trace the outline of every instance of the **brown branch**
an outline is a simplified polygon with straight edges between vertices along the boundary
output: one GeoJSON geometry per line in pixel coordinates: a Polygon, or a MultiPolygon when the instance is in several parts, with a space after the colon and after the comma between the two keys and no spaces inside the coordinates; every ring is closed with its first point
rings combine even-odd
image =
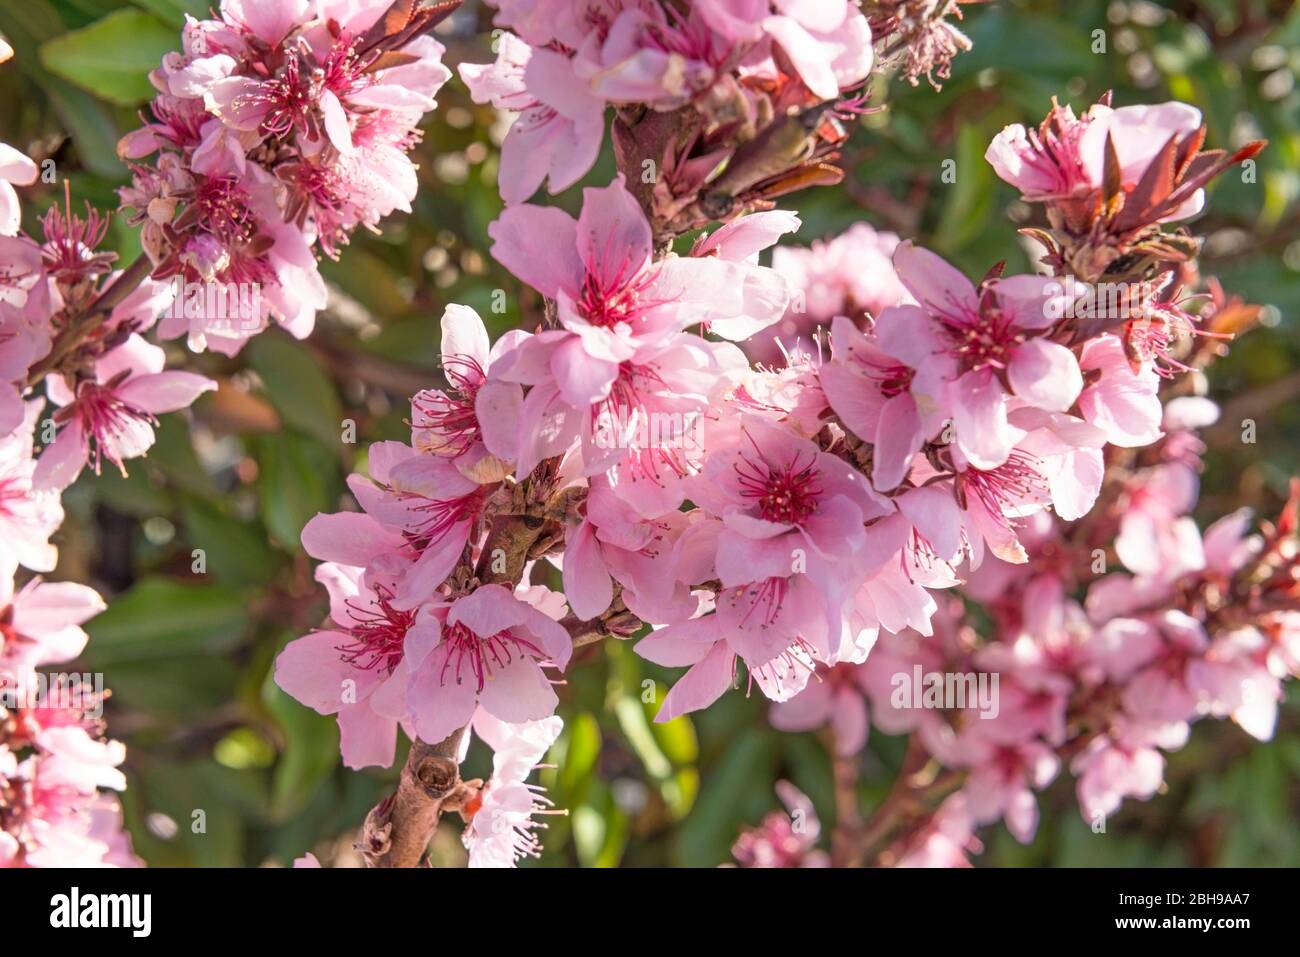
{"type": "Polygon", "coordinates": [[[595,619],[588,621],[582,620],[571,614],[562,619],[560,623],[570,634],[575,649],[597,642],[607,637],[627,638],[633,635],[643,627],[644,623],[625,606],[621,598],[616,595],[609,609],[595,619]]]}
{"type": "Polygon", "coordinates": [[[466,782],[461,779],[458,762],[460,745],[465,729],[461,728],[436,745],[413,741],[396,791],[369,812],[356,847],[369,867],[398,868],[419,866],[444,811],[460,811],[479,791],[483,782],[477,780],[466,782]]]}
{"type": "Polygon", "coordinates": [[[839,755],[832,736],[830,743],[836,811],[836,822],[831,837],[832,865],[838,867],[860,866],[865,847],[860,839],[863,823],[858,800],[858,755],[839,755]]]}
{"type": "Polygon", "coordinates": [[[139,286],[152,270],[152,263],[146,254],[141,254],[118,278],[93,301],[80,316],[73,317],[56,338],[49,353],[30,368],[26,382],[28,386],[36,385],[49,373],[57,370],[63,361],[81,345],[91,333],[98,329],[109,316],[114,308],[139,286]]]}
{"type": "MultiPolygon", "coordinates": [[[[418,867],[444,811],[460,811],[482,788],[481,780],[462,781],[459,769],[459,750],[466,728],[461,728],[435,746],[414,738],[395,793],[384,799],[367,814],[357,847],[368,867],[418,867]]],[[[526,565],[535,548],[558,526],[558,520],[574,496],[564,491],[542,503],[529,502],[526,489],[517,490],[526,510],[498,515],[491,526],[474,576],[483,584],[517,584],[521,579],[526,565]]]]}

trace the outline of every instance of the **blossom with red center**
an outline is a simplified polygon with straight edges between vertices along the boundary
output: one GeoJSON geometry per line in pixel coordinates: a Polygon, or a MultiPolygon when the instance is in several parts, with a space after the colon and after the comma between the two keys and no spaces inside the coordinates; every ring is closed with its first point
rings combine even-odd
{"type": "MultiPolygon", "coordinates": [[[[493,486],[481,484],[463,474],[454,460],[423,453],[396,441],[372,444],[369,456],[369,478],[358,475],[349,476],[348,485],[366,513],[382,524],[395,539],[403,542],[416,560],[402,575],[393,600],[400,608],[413,608],[430,599],[459,562],[473,534],[493,486]]],[[[340,516],[320,515],[311,521],[322,527],[338,521],[340,516]]]]}
{"type": "MultiPolygon", "coordinates": [[[[585,190],[583,210],[577,221],[556,207],[510,206],[490,228],[494,256],[520,277],[557,302],[558,327],[519,340],[496,361],[491,377],[532,387],[520,410],[518,471],[527,472],[543,458],[561,454],[581,439],[584,471],[589,474],[626,467],[628,473],[616,487],[648,496],[647,514],[669,510],[681,502],[675,481],[694,465],[661,444],[636,440],[658,418],[670,421],[705,412],[721,375],[744,366],[743,357],[731,347],[682,333],[690,325],[707,323],[722,334],[745,335],[752,315],[774,322],[786,304],[783,283],[765,285],[754,280],[755,266],[737,237],[737,259],[728,259],[719,251],[651,262],[651,233],[647,218],[620,178],[606,188],[585,190]],[[554,255],[538,259],[533,236],[551,235],[554,255]],[[774,299],[756,294],[759,287],[778,290],[774,299]]],[[[761,230],[770,243],[780,231],[761,230]]]]}
{"type": "Polygon", "coordinates": [[[426,389],[412,397],[412,443],[415,448],[454,460],[475,478],[501,478],[503,473],[492,475],[492,469],[501,470],[517,456],[518,420],[524,394],[520,385],[489,377],[495,361],[522,337],[522,333],[505,335],[490,349],[486,328],[477,313],[470,307],[452,304],[443,312],[441,346],[443,369],[450,389],[426,389]],[[495,459],[484,463],[484,450],[495,459]]]}
{"type": "Polygon", "coordinates": [[[622,600],[629,609],[647,620],[685,618],[692,614],[697,603],[683,584],[677,580],[672,563],[673,544],[688,522],[684,513],[675,510],[648,520],[614,492],[606,478],[592,477],[581,522],[568,530],[563,568],[564,593],[575,615],[584,620],[595,619],[609,608],[614,596],[614,580],[620,582],[622,600]]]}
{"type": "Polygon", "coordinates": [[[48,396],[59,408],[52,417],[60,431],[40,455],[31,481],[36,489],[63,489],[72,483],[89,461],[98,475],[104,457],[126,475],[125,460],[143,455],[153,445],[158,414],[187,408],[201,393],[216,389],[216,383],[198,374],[178,371],[164,371],[164,351],[133,334],[121,345],[105,353],[94,365],[94,377],[70,385],[56,376],[47,381],[48,396]]]}
{"type": "Polygon", "coordinates": [[[865,538],[864,523],[893,511],[854,468],[787,428],[758,415],[742,414],[734,424],[721,426],[710,438],[704,469],[688,483],[688,495],[701,508],[720,519],[723,527],[717,543],[717,571],[724,588],[802,572],[828,584],[844,577],[845,568],[835,566],[860,551],[865,538]]]}
{"type": "Polygon", "coordinates": [[[872,443],[871,477],[874,488],[885,492],[898,486],[905,478],[924,442],[940,434],[946,422],[944,410],[928,403],[925,413],[916,388],[917,370],[894,353],[916,359],[912,343],[908,342],[909,325],[900,312],[885,310],[870,337],[856,328],[846,317],[837,317],[832,324],[832,360],[819,368],[818,377],[829,404],[846,427],[861,439],[872,443]]]}
{"type": "Polygon", "coordinates": [[[982,562],[986,544],[995,556],[1007,562],[1024,563],[1028,558],[1016,534],[1020,520],[1041,510],[1050,502],[1050,494],[1036,458],[1017,449],[1001,465],[988,470],[967,466],[960,469],[955,479],[954,493],[962,510],[965,541],[975,568],[982,562]]]}
{"type": "Polygon", "coordinates": [[[900,278],[920,306],[898,306],[882,315],[878,326],[899,325],[890,335],[897,356],[917,371],[911,387],[926,407],[951,410],[956,444],[972,464],[991,469],[1002,463],[1023,432],[1008,421],[1010,395],[1044,411],[1063,412],[1071,407],[1084,386],[1078,360],[1070,349],[1047,338],[1048,331],[1066,311],[1060,284],[1047,277],[1026,275],[987,280],[980,289],[935,254],[906,243],[895,252],[894,262],[900,278]]]}
{"type": "Polygon", "coordinates": [[[403,695],[412,668],[420,662],[438,640],[439,622],[429,608],[413,611],[394,608],[392,582],[375,580],[372,585],[361,567],[326,562],[317,567],[316,578],[329,591],[332,625],[289,643],[276,659],[275,681],[287,693],[322,714],[337,715],[344,761],[352,769],[373,765],[389,766],[393,761],[398,723],[405,717],[403,695]]]}
{"type": "Polygon", "coordinates": [[[414,669],[405,696],[406,709],[416,733],[424,741],[439,742],[468,723],[478,707],[501,721],[515,723],[538,720],[552,715],[558,700],[543,667],[565,668],[573,649],[569,633],[552,618],[500,585],[486,585],[460,598],[438,613],[443,625],[437,644],[414,669]]]}
{"type": "Polygon", "coordinates": [[[107,235],[109,221],[87,203],[85,218],[71,213],[69,187],[65,183],[65,208],[61,210],[53,204],[42,219],[43,236],[42,255],[47,273],[66,287],[73,287],[79,283],[92,282],[110,271],[115,254],[96,251],[107,235]]]}

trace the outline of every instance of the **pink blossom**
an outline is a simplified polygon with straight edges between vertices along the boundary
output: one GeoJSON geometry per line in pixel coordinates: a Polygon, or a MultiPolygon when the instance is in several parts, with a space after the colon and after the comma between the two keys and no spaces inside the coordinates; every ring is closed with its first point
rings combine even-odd
{"type": "Polygon", "coordinates": [[[779,780],[776,784],[776,792],[787,809],[785,813],[774,811],[767,815],[759,826],[743,832],[732,847],[732,853],[741,867],[760,868],[830,867],[829,855],[815,848],[821,833],[820,821],[810,799],[789,781],[779,780]]]}
{"type": "Polygon", "coordinates": [[[36,463],[33,457],[33,438],[44,404],[40,399],[23,403],[24,416],[21,426],[0,440],[0,541],[4,541],[17,563],[37,572],[48,572],[54,569],[57,559],[57,550],[48,540],[64,519],[58,493],[33,489],[33,475],[36,463]]]}
{"type": "MultiPolygon", "coordinates": [[[[524,205],[509,207],[490,228],[494,256],[521,278],[557,302],[559,326],[521,340],[497,360],[493,376],[531,386],[520,415],[518,472],[528,473],[540,459],[561,454],[581,438],[586,473],[601,472],[622,462],[647,484],[659,487],[691,470],[679,459],[686,449],[636,440],[656,413],[670,420],[688,420],[701,414],[721,368],[740,364],[738,353],[681,332],[692,324],[744,315],[746,275],[753,267],[715,257],[672,257],[651,265],[650,225],[619,177],[609,188],[585,190],[583,212],[576,221],[557,208],[524,205]],[[539,257],[532,236],[552,236],[545,255],[539,257]]],[[[681,500],[670,492],[653,507],[664,512],[681,500]]]]}
{"type": "Polygon", "coordinates": [[[902,351],[901,339],[909,344],[908,364],[916,370],[912,388],[928,405],[951,409],[956,444],[974,466],[989,469],[1002,465],[1024,432],[1009,423],[1009,394],[1047,412],[1067,411],[1084,387],[1078,360],[1068,348],[1045,337],[1062,311],[1054,306],[1060,287],[1047,278],[1027,275],[990,280],[979,289],[935,254],[904,242],[893,255],[899,277],[921,306],[901,306],[880,316],[880,326],[898,325],[888,339],[896,353],[902,351]]]}
{"type": "Polygon", "coordinates": [[[864,313],[875,318],[886,308],[912,299],[896,275],[891,258],[900,241],[898,235],[878,231],[861,221],[835,237],[814,242],[807,248],[780,246],[772,254],[772,269],[784,277],[791,290],[791,303],[781,320],[745,341],[746,352],[757,361],[774,362],[781,352],[812,351],[811,341],[818,328],[829,328],[836,316],[846,316],[859,326],[864,313]]]}
{"type": "MultiPolygon", "coordinates": [[[[1000,177],[1020,189],[1026,201],[1060,201],[1084,198],[1103,189],[1107,149],[1112,146],[1118,159],[1121,187],[1131,193],[1169,140],[1186,141],[1202,127],[1202,116],[1196,108],[1178,102],[1113,108],[1104,104],[1095,104],[1078,119],[1070,108],[1055,103],[1040,131],[1027,130],[1021,123],[1008,126],[992,141],[985,155],[1000,177]]],[[[1197,214],[1204,205],[1204,190],[1198,189],[1173,210],[1160,218],[1161,222],[1177,221],[1197,214]]]]}
{"type": "MultiPolygon", "coordinates": [[[[348,479],[349,487],[364,510],[385,527],[392,540],[406,542],[406,550],[416,555],[415,563],[405,570],[394,595],[394,604],[409,610],[431,598],[457,564],[474,531],[492,488],[465,476],[455,460],[419,452],[401,443],[387,442],[371,445],[369,459],[369,479],[355,474],[348,479]]],[[[321,527],[344,520],[345,515],[321,516],[312,521],[321,527]]]]}
{"type": "Polygon", "coordinates": [[[290,642],[276,659],[275,682],[288,694],[322,714],[336,714],[340,732],[340,747],[345,765],[352,768],[392,765],[398,722],[407,718],[404,693],[411,675],[439,641],[442,626],[432,606],[409,612],[394,607],[392,581],[368,580],[360,567],[326,562],[317,568],[316,579],[329,590],[331,626],[290,642]]]}
{"type": "Polygon", "coordinates": [[[0,236],[12,237],[18,233],[21,221],[21,212],[18,197],[14,185],[27,186],[33,184],[39,175],[39,171],[35,163],[23,153],[6,144],[0,143],[0,236]]]}
{"type": "Polygon", "coordinates": [[[974,822],[981,824],[1000,819],[1005,820],[1010,831],[1022,844],[1032,841],[1038,822],[1038,806],[1032,792],[1046,787],[1059,772],[1060,762],[1054,752],[1041,743],[1029,742],[1018,746],[991,746],[975,752],[973,759],[976,764],[961,787],[974,822]]]}
{"type": "Polygon", "coordinates": [[[534,48],[511,33],[502,33],[497,40],[497,59],[493,65],[460,64],[459,71],[476,103],[490,102],[498,108],[518,113],[502,144],[499,180],[502,196],[508,204],[523,202],[533,195],[545,180],[552,195],[574,185],[593,166],[604,137],[605,104],[574,72],[572,62],[553,50],[534,48]]]}
{"type": "Polygon", "coordinates": [[[73,391],[58,378],[51,379],[47,389],[50,398],[59,408],[53,418],[60,428],[56,438],[40,455],[31,481],[36,489],[62,489],[71,484],[91,459],[98,474],[102,457],[106,457],[125,474],[124,460],[145,454],[155,440],[156,415],[187,408],[201,393],[216,389],[216,383],[194,373],[164,370],[164,351],[133,334],[122,344],[95,361],[95,379],[79,382],[73,391]]]}
{"type": "Polygon", "coordinates": [[[357,227],[377,230],[381,220],[396,210],[409,212],[417,187],[415,168],[407,155],[420,137],[416,125],[451,72],[440,62],[445,48],[428,35],[383,36],[370,34],[390,5],[383,0],[262,3],[226,0],[217,19],[189,20],[182,35],[183,51],[166,55],[151,79],[158,91],[144,126],[121,139],[119,154],[132,162],[133,182],[120,193],[131,220],[144,225],[143,244],[155,266],[154,277],[259,291],[256,305],[195,309],[164,322],[163,336],[188,334],[191,347],[233,353],[273,319],[299,338],[309,333],[326,296],[312,248],[334,258],[357,227]],[[137,162],[157,154],[150,165],[137,162]]]}
{"type": "Polygon", "coordinates": [[[497,720],[515,724],[550,717],[558,700],[542,667],[565,668],[573,649],[569,633],[552,618],[500,585],[484,585],[435,613],[442,625],[435,644],[413,664],[405,699],[412,726],[422,740],[438,742],[468,723],[478,706],[497,720]]]}
{"type": "Polygon", "coordinates": [[[504,477],[504,471],[493,476],[489,469],[501,470],[516,458],[518,437],[515,428],[524,395],[519,385],[489,378],[493,361],[519,341],[523,334],[508,334],[499,339],[495,347],[489,348],[487,331],[477,313],[468,306],[448,305],[442,319],[442,363],[449,390],[428,389],[412,398],[413,446],[420,450],[455,459],[463,470],[469,470],[469,477],[483,480],[504,477]],[[483,462],[483,448],[493,457],[490,463],[483,462]]]}
{"type": "Polygon", "coordinates": [[[473,718],[473,728],[493,750],[493,773],[481,792],[479,801],[462,836],[469,853],[469,867],[514,867],[522,857],[538,857],[542,848],[535,832],[546,825],[533,818],[556,812],[540,786],[525,783],[527,778],[560,735],[564,722],[556,716],[520,723],[506,723],[481,710],[473,718]]]}
{"type": "Polygon", "coordinates": [[[1162,785],[1165,760],[1158,747],[1177,748],[1186,742],[1188,731],[1187,725],[1180,722],[1156,725],[1125,722],[1117,735],[1096,737],[1083,752],[1071,762],[1071,769],[1077,776],[1077,793],[1081,811],[1086,821],[1094,825],[1118,810],[1124,798],[1150,799],[1162,785]]]}
{"type": "Polygon", "coordinates": [[[25,687],[37,667],[69,661],[80,655],[89,638],[80,626],[106,608],[101,597],[91,587],[69,582],[46,582],[39,578],[32,579],[18,591],[14,591],[13,566],[0,567],[0,636],[4,637],[0,661],[0,680],[12,686],[25,687]]]}
{"type": "Polygon", "coordinates": [[[808,731],[829,725],[837,754],[847,756],[857,754],[866,744],[869,727],[866,706],[859,683],[858,666],[850,664],[838,664],[816,676],[803,690],[787,701],[774,704],[768,714],[772,725],[782,731],[808,731]]]}
{"type": "Polygon", "coordinates": [[[1078,365],[1085,374],[1091,373],[1088,384],[1078,396],[1078,407],[1084,419],[1103,431],[1111,444],[1124,448],[1133,448],[1149,445],[1161,436],[1162,409],[1157,394],[1159,378],[1149,363],[1143,363],[1135,367],[1128,357],[1120,340],[1112,335],[1104,335],[1085,343],[1078,365]]]}

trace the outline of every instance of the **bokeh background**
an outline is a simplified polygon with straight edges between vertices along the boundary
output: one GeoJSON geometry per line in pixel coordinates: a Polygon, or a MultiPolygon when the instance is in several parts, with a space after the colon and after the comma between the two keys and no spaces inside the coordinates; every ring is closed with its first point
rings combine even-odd
{"type": "MultiPolygon", "coordinates": [[[[382,235],[358,237],[338,262],[324,261],[332,302],[306,343],[273,331],[257,338],[233,361],[169,345],[171,360],[219,379],[225,388],[163,422],[157,446],[128,476],[86,474],[67,494],[58,577],[90,582],[110,598],[110,609],[89,625],[91,641],[80,670],[102,670],[113,693],[107,709],[110,733],[128,744],[126,811],[136,850],[153,865],[280,865],[311,848],[327,863],[356,864],[349,845],[366,810],[393,785],[396,771],[353,773],[339,767],[335,724],[284,696],[268,678],[278,648],[323,620],[327,605],[297,538],[311,515],[345,507],[343,480],[373,440],[405,437],[408,395],[438,382],[438,318],[450,301],[475,305],[495,329],[537,322],[541,302],[488,258],[486,227],[500,209],[494,177],[504,123],[453,79],[426,125],[415,215],[390,219],[382,235]],[[207,574],[192,573],[193,549],[204,549],[207,574]],[[507,314],[489,308],[497,289],[506,290],[507,314]],[[342,442],[345,419],[356,422],[357,444],[342,442]]],[[[1208,520],[1245,503],[1275,515],[1300,460],[1300,5],[1264,0],[1142,2],[1005,0],[967,8],[965,27],[974,44],[940,91],[879,78],[873,100],[889,109],[861,119],[845,151],[846,184],[798,196],[804,245],[862,220],[929,245],[977,276],[1001,258],[1015,271],[1030,267],[1014,230],[1033,215],[981,159],[986,145],[1003,124],[1041,120],[1054,95],[1080,109],[1111,88],[1119,105],[1179,98],[1203,109],[1212,148],[1269,138],[1253,185],[1229,174],[1212,188],[1209,213],[1194,228],[1209,237],[1201,268],[1245,301],[1264,306],[1264,325],[1237,343],[1211,373],[1210,394],[1225,404],[1224,426],[1212,429],[1201,515],[1208,520]],[[1243,446],[1238,423],[1247,416],[1258,421],[1257,443],[1243,446]],[[939,180],[945,158],[957,160],[955,184],[939,180]]],[[[777,806],[772,782],[787,777],[812,797],[827,827],[833,820],[831,770],[821,739],[770,730],[761,698],[730,693],[708,711],[656,727],[640,697],[642,680],[669,676],[609,640],[577,655],[561,691],[566,730],[543,782],[568,816],[551,818],[542,865],[714,865],[727,861],[738,830],[777,806]]],[[[152,92],[145,75],[178,40],[184,13],[205,14],[207,0],[6,0],[0,7],[0,30],[18,53],[0,72],[0,140],[55,163],[61,183],[24,191],[28,228],[70,179],[73,199],[111,210],[126,173],[113,147],[152,92]]],[[[1300,692],[1292,690],[1274,742],[1260,746],[1228,722],[1203,722],[1170,762],[1167,792],[1146,804],[1129,802],[1100,836],[1083,825],[1067,779],[1042,795],[1043,823],[1032,846],[1017,845],[1001,825],[986,830],[985,865],[1300,865],[1300,692]]],[[[450,63],[488,60],[489,10],[472,0],[440,32],[450,63]]],[[[866,811],[884,794],[902,757],[903,741],[874,732],[863,765],[861,800],[866,811]]],[[[448,824],[435,841],[435,858],[453,864],[464,855],[448,824]]],[[[139,251],[132,229],[115,221],[110,240],[127,262],[139,251]]],[[[614,173],[608,146],[589,182],[604,185],[614,173]]],[[[466,773],[485,774],[488,754],[475,746],[466,773]]]]}

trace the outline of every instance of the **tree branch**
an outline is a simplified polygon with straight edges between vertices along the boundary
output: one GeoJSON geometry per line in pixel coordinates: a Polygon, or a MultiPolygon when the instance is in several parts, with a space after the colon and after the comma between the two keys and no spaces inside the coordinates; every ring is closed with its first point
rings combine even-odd
{"type": "Polygon", "coordinates": [[[30,368],[26,382],[28,386],[35,386],[49,373],[57,370],[63,361],[70,355],[110,316],[113,309],[118,305],[146,279],[154,267],[146,254],[141,254],[126,270],[88,306],[84,313],[72,319],[56,338],[49,353],[30,368]]]}
{"type": "Polygon", "coordinates": [[[418,740],[413,741],[396,791],[369,812],[356,847],[369,867],[382,868],[418,867],[444,811],[460,811],[481,788],[482,781],[462,781],[459,770],[459,751],[465,729],[461,728],[435,746],[418,740]]]}

